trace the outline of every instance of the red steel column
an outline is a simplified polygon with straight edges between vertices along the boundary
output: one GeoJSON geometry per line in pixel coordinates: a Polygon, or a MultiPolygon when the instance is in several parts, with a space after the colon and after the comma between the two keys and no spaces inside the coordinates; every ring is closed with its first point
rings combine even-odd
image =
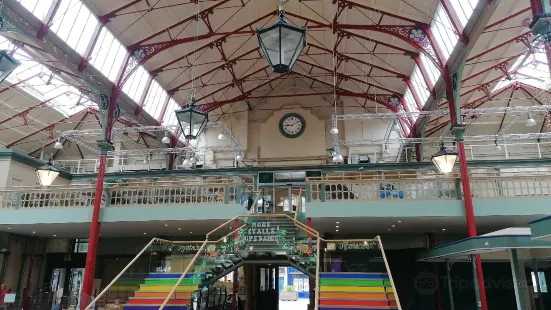
{"type": "Polygon", "coordinates": [[[29,268],[28,271],[26,283],[26,287],[24,288],[23,295],[24,302],[23,305],[23,310],[28,310],[31,308],[32,296],[31,291],[32,287],[31,283],[32,279],[32,274],[34,262],[35,255],[38,244],[36,240],[33,240],[32,251],[30,258],[29,268]]]}
{"type": "MultiPolygon", "coordinates": [[[[470,188],[470,184],[468,170],[464,145],[463,141],[458,141],[456,145],[458,153],[460,168],[461,181],[463,188],[467,227],[469,237],[476,237],[477,235],[476,222],[474,212],[472,197],[472,193],[470,188]]],[[[487,303],[483,273],[480,255],[475,256],[476,271],[478,283],[478,289],[480,296],[482,310],[488,310],[487,303]]]]}
{"type": "Polygon", "coordinates": [[[99,142],[101,151],[95,190],[95,195],[89,234],[89,241],[82,287],[81,296],[79,303],[80,309],[83,310],[92,300],[92,294],[94,282],[96,261],[100,230],[100,224],[99,219],[101,207],[104,182],[104,177],[106,165],[108,145],[110,145],[112,127],[114,120],[114,108],[120,92],[120,88],[115,84],[111,96],[104,127],[103,140],[99,142]]]}

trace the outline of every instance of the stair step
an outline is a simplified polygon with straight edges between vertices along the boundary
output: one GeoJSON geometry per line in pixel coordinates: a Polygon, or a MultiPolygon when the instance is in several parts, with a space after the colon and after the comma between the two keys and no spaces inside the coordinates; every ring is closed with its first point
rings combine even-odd
{"type": "Polygon", "coordinates": [[[337,272],[333,272],[329,273],[320,273],[320,279],[380,279],[389,280],[389,278],[388,274],[384,273],[357,273],[337,272]]]}
{"type": "Polygon", "coordinates": [[[320,306],[330,306],[351,307],[349,306],[356,307],[396,307],[397,305],[395,301],[381,300],[383,301],[369,300],[320,300],[320,306]]]}
{"type": "Polygon", "coordinates": [[[320,306],[319,309],[322,310],[356,310],[360,309],[371,310],[398,310],[397,306],[389,307],[390,306],[384,307],[376,307],[356,306],[320,306]]]}
{"type": "MultiPolygon", "coordinates": [[[[133,300],[129,300],[126,304],[127,305],[161,305],[163,304],[165,299],[131,299],[133,300]]],[[[170,299],[167,305],[188,305],[191,301],[188,299],[170,299]]]]}
{"type": "Polygon", "coordinates": [[[320,286],[320,292],[343,292],[341,293],[350,292],[356,292],[377,293],[383,293],[392,292],[392,288],[390,287],[366,287],[346,286],[320,286]]]}
{"type": "MultiPolygon", "coordinates": [[[[159,309],[162,304],[157,304],[159,305],[124,305],[124,310],[159,310],[159,309]]],[[[186,305],[168,305],[168,304],[163,308],[165,309],[180,310],[186,310],[190,307],[186,305]]]]}
{"type": "MultiPolygon", "coordinates": [[[[167,297],[169,292],[147,292],[140,291],[136,292],[134,297],[137,298],[165,298],[167,297]]],[[[173,296],[175,298],[180,298],[184,299],[187,298],[191,298],[194,292],[189,291],[191,292],[175,292],[173,296]]]]}

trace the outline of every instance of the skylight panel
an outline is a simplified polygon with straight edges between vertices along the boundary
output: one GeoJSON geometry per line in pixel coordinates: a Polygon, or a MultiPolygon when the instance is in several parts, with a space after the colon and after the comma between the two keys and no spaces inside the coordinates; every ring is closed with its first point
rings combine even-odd
{"type": "Polygon", "coordinates": [[[116,78],[125,58],[126,50],[119,41],[113,35],[109,30],[104,27],[101,32],[89,60],[91,64],[113,82],[115,82],[116,78]]]}
{"type": "Polygon", "coordinates": [[[468,22],[473,13],[474,9],[476,6],[479,0],[450,0],[451,3],[453,8],[457,15],[462,25],[465,26],[468,22]]]}
{"type": "MultiPolygon", "coordinates": [[[[415,112],[419,111],[419,110],[415,102],[413,95],[409,89],[406,89],[405,93],[404,94],[404,101],[407,107],[407,110],[410,112],[415,112]]],[[[418,119],[418,115],[414,115],[410,117],[413,122],[416,123],[414,122],[418,119]]]]}
{"type": "Polygon", "coordinates": [[[124,84],[122,90],[131,98],[136,102],[138,102],[142,94],[145,90],[145,86],[147,82],[148,77],[148,73],[142,66],[138,66],[136,69],[124,84]]]}
{"type": "Polygon", "coordinates": [[[179,105],[175,102],[175,100],[171,98],[168,103],[167,107],[166,112],[163,117],[162,124],[166,126],[168,126],[177,125],[177,121],[175,111],[179,109],[179,105]]]}
{"type": "Polygon", "coordinates": [[[423,53],[420,53],[420,57],[419,58],[425,69],[427,70],[429,79],[431,81],[432,85],[435,85],[437,81],[441,74],[441,70],[437,68],[437,67],[431,59],[423,53]]]}
{"type": "Polygon", "coordinates": [[[547,89],[551,86],[551,82],[548,65],[547,64],[547,56],[542,52],[537,52],[525,58],[524,56],[519,57],[509,69],[511,79],[510,80],[506,77],[500,80],[492,90],[494,92],[511,84],[517,82],[532,86],[536,88],[547,89]]]}
{"type": "Polygon", "coordinates": [[[430,28],[433,34],[435,40],[438,46],[442,52],[444,57],[444,61],[447,61],[457,43],[459,38],[444,8],[441,4],[438,4],[432,23],[430,28]]]}
{"type": "Polygon", "coordinates": [[[413,85],[414,90],[422,102],[426,103],[430,95],[430,93],[427,89],[424,81],[421,74],[420,70],[418,66],[415,66],[411,77],[411,81],[413,85]]]}
{"type": "Polygon", "coordinates": [[[42,21],[44,21],[45,18],[53,2],[53,0],[18,0],[16,1],[22,4],[22,5],[36,17],[42,21]]]}
{"type": "Polygon", "coordinates": [[[144,110],[150,114],[150,115],[156,119],[159,119],[161,111],[167,96],[166,92],[164,90],[157,81],[153,81],[150,88],[146,99],[144,105],[144,110]]]}
{"type": "Polygon", "coordinates": [[[83,3],[79,0],[61,0],[61,2],[50,29],[54,32],[65,42],[83,56],[91,39],[95,28],[98,23],[97,19],[83,3]]]}

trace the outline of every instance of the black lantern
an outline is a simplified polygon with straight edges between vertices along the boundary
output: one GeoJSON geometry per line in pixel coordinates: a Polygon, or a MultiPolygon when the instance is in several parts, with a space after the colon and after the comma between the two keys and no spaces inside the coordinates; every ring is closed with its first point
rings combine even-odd
{"type": "Polygon", "coordinates": [[[179,110],[175,112],[180,126],[185,139],[192,140],[196,139],[203,130],[208,122],[208,114],[195,105],[195,99],[194,95],[191,99],[191,104],[187,107],[179,110]]]}
{"type": "Polygon", "coordinates": [[[281,74],[289,72],[298,58],[306,43],[305,37],[307,28],[290,25],[284,20],[284,11],[280,9],[278,22],[274,25],[255,30],[257,35],[262,54],[267,60],[274,71],[281,74]]]}
{"type": "Polygon", "coordinates": [[[41,168],[36,171],[37,175],[40,185],[45,186],[50,186],[55,180],[59,174],[60,172],[57,168],[53,167],[52,162],[47,162],[49,163],[45,166],[41,168]]]}
{"type": "Polygon", "coordinates": [[[4,50],[0,51],[0,83],[4,81],[21,63],[16,60],[11,56],[4,50]]]}
{"type": "Polygon", "coordinates": [[[445,174],[450,173],[453,169],[455,163],[459,153],[451,152],[447,150],[443,143],[442,143],[439,151],[432,156],[432,161],[438,169],[440,173],[445,174]]]}

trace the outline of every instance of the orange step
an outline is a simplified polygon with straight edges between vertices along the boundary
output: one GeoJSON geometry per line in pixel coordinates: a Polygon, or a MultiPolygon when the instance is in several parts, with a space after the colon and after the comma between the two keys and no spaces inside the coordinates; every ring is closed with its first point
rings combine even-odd
{"type": "MultiPolygon", "coordinates": [[[[139,298],[162,298],[163,300],[168,296],[169,292],[143,292],[137,291],[134,296],[134,298],[138,299],[139,298]]],[[[187,299],[191,298],[193,293],[191,292],[175,292],[172,297],[172,298],[179,299],[187,299]]]]}
{"type": "Polygon", "coordinates": [[[329,292],[320,292],[320,299],[343,299],[347,300],[366,299],[387,299],[394,300],[394,294],[390,293],[387,294],[383,293],[349,293],[329,292]]]}

